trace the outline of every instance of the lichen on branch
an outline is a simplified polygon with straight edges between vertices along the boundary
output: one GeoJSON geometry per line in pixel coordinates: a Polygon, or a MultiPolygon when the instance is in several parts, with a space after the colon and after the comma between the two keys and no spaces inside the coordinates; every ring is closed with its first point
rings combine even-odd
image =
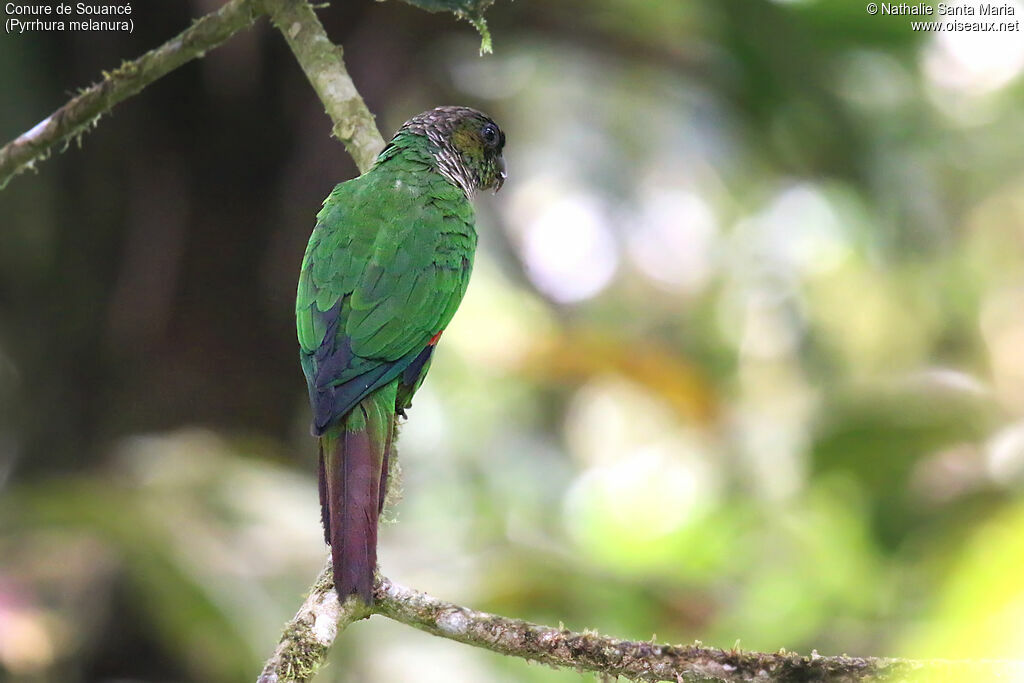
{"type": "Polygon", "coordinates": [[[333,44],[326,35],[322,25],[307,0],[264,0],[271,20],[284,37],[333,122],[332,134],[343,143],[361,171],[368,170],[385,144],[375,124],[373,116],[359,94],[344,65],[342,48],[333,44]]]}
{"type": "Polygon", "coordinates": [[[86,132],[97,123],[100,117],[120,102],[136,94],[151,83],[191,60],[204,55],[206,51],[216,47],[238,32],[252,25],[260,13],[256,0],[231,0],[218,10],[199,19],[190,27],[162,45],[104,75],[101,81],[84,90],[28,131],[0,149],[0,190],[16,175],[33,167],[37,161],[47,158],[55,146],[68,143],[86,132]]]}
{"type": "Polygon", "coordinates": [[[240,31],[249,28],[262,14],[269,14],[282,32],[333,121],[333,134],[341,140],[363,171],[368,167],[384,144],[371,115],[347,73],[339,48],[330,42],[307,0],[231,0],[218,10],[195,21],[193,25],[159,47],[104,74],[102,80],[82,91],[35,126],[0,149],[0,190],[14,177],[48,157],[55,148],[78,139],[119,103],[180,66],[218,46],[240,31]]]}
{"type": "Polygon", "coordinates": [[[709,648],[701,644],[677,645],[616,639],[590,631],[576,632],[466,608],[408,588],[380,576],[374,590],[375,604],[370,610],[356,605],[353,598],[340,605],[334,594],[329,559],[295,618],[286,626],[281,643],[265,667],[257,683],[302,683],[310,679],[331,644],[323,638],[326,632],[331,640],[354,621],[376,613],[434,635],[502,654],[556,666],[643,681],[795,682],[814,681],[844,682],[865,681],[979,681],[1024,674],[1024,663],[1003,662],[933,661],[837,656],[801,655],[785,652],[765,653],[709,648]],[[337,629],[328,633],[318,626],[322,618],[339,620],[337,629]],[[296,647],[294,643],[316,642],[316,647],[296,647]]]}
{"type": "MultiPolygon", "coordinates": [[[[372,117],[345,69],[341,48],[330,43],[308,0],[230,0],[219,9],[195,21],[193,25],[159,47],[104,74],[102,80],[87,88],[29,130],[0,148],[0,190],[14,177],[49,157],[55,147],[66,146],[95,126],[101,117],[119,103],[190,60],[201,57],[240,31],[249,28],[262,14],[269,14],[284,36],[332,119],[334,135],[345,144],[362,171],[368,167],[383,144],[372,117]]],[[[473,24],[481,35],[481,53],[491,51],[491,38],[482,14],[495,0],[403,0],[428,11],[449,11],[473,24]]]]}

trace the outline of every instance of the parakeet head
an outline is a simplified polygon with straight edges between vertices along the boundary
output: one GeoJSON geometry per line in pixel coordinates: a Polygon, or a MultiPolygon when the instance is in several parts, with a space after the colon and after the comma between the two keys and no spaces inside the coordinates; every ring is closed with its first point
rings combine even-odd
{"type": "Polygon", "coordinates": [[[489,189],[500,190],[506,177],[505,165],[502,153],[505,142],[505,135],[493,120],[484,114],[471,108],[455,106],[442,106],[419,114],[405,123],[396,134],[392,144],[402,136],[411,134],[424,137],[428,140],[439,172],[471,196],[475,190],[489,189]]]}

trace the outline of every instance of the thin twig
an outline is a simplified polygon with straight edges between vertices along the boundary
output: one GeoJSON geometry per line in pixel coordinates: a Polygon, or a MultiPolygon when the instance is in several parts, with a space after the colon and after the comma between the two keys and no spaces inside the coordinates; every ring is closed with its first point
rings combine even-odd
{"type": "Polygon", "coordinates": [[[296,618],[286,626],[280,646],[264,668],[258,683],[303,683],[312,677],[335,637],[351,623],[374,612],[434,635],[507,655],[557,666],[644,681],[796,682],[801,681],[851,682],[856,681],[985,681],[1024,673],[1023,663],[983,661],[933,661],[817,655],[803,656],[788,652],[764,653],[709,648],[701,645],[674,645],[616,639],[588,631],[581,633],[469,609],[405,587],[380,577],[375,585],[375,603],[371,610],[359,609],[351,599],[342,610],[334,593],[329,560],[296,618]],[[338,619],[336,630],[325,627],[333,619],[338,619]]]}
{"type": "Polygon", "coordinates": [[[0,190],[14,176],[34,166],[37,161],[47,158],[54,147],[62,143],[66,144],[95,125],[99,118],[118,103],[139,92],[149,84],[191,60],[204,55],[206,51],[216,47],[238,32],[252,25],[260,13],[257,0],[231,0],[218,10],[194,22],[192,26],[157,48],[130,62],[125,62],[94,85],[84,90],[31,129],[0,149],[0,190]]]}

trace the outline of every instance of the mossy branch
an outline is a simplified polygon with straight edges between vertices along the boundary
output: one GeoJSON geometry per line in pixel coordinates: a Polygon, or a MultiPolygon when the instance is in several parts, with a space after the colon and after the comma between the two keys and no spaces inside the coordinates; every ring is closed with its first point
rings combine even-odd
{"type": "Polygon", "coordinates": [[[101,81],[84,90],[31,129],[0,149],[0,189],[16,175],[33,167],[35,163],[48,157],[55,146],[67,143],[83,134],[118,103],[136,94],[151,83],[191,60],[218,46],[236,33],[252,25],[261,12],[257,0],[231,0],[218,10],[199,19],[190,27],[162,45],[104,75],[101,81]]]}
{"type": "Polygon", "coordinates": [[[262,671],[257,683],[301,683],[312,678],[338,633],[357,620],[377,613],[431,634],[503,654],[555,666],[642,681],[796,682],[825,681],[840,683],[859,681],[979,681],[1024,674],[1024,663],[981,661],[927,661],[839,656],[800,655],[786,652],[764,653],[708,648],[700,644],[678,645],[616,639],[590,631],[576,632],[469,609],[396,584],[387,578],[377,579],[374,606],[368,609],[350,599],[341,605],[334,592],[329,559],[298,614],[285,628],[279,646],[262,671]]]}
{"type": "MultiPolygon", "coordinates": [[[[0,190],[14,177],[49,157],[55,147],[66,146],[95,126],[101,117],[115,106],[173,70],[215,48],[237,33],[250,27],[262,15],[268,15],[281,31],[333,121],[333,134],[343,142],[361,170],[368,168],[384,143],[365,104],[359,95],[344,65],[341,48],[332,44],[307,0],[230,0],[218,10],[195,21],[193,25],[159,47],[104,74],[102,80],[84,90],[26,132],[0,148],[0,190]]],[[[471,0],[481,5],[480,9],[470,13],[460,6],[448,8],[459,17],[482,22],[482,6],[493,0],[471,0]]]]}
{"type": "Polygon", "coordinates": [[[344,145],[362,172],[369,168],[385,144],[375,124],[374,119],[357,90],[344,65],[342,48],[331,43],[314,11],[307,0],[264,0],[272,21],[284,37],[333,122],[333,133],[344,145]]]}
{"type": "Polygon", "coordinates": [[[370,610],[353,598],[342,604],[333,588],[331,561],[329,556],[326,566],[312,586],[306,599],[292,620],[285,625],[279,643],[273,654],[267,661],[257,683],[284,683],[288,681],[307,681],[313,676],[329,650],[338,633],[354,621],[369,616],[370,610]]]}

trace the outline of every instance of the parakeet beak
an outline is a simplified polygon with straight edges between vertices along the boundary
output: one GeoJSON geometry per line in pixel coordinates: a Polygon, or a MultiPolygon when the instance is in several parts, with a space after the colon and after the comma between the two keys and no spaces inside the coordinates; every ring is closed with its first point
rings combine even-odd
{"type": "Polygon", "coordinates": [[[505,162],[503,156],[497,156],[496,163],[498,173],[494,187],[494,193],[497,193],[502,187],[507,176],[505,162]]]}

